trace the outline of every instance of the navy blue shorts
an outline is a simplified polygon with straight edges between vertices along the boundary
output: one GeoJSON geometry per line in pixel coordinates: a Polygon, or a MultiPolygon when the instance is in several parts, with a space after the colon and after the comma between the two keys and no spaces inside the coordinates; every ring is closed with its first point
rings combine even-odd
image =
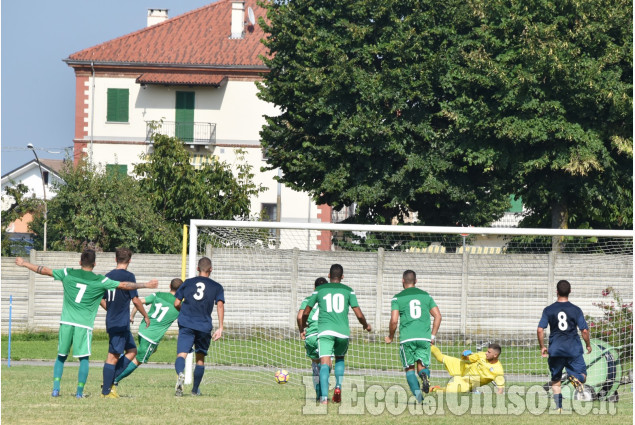
{"type": "Polygon", "coordinates": [[[587,368],[582,355],[572,357],[554,356],[550,356],[548,359],[548,363],[551,374],[551,382],[558,382],[562,380],[562,374],[563,368],[566,368],[567,374],[575,377],[582,382],[586,381],[587,368]]]}
{"type": "Polygon", "coordinates": [[[179,326],[179,331],[177,343],[177,353],[190,353],[194,350],[191,348],[195,347],[195,352],[200,353],[207,354],[211,340],[211,332],[205,332],[196,330],[186,327],[179,326]]]}
{"type": "Polygon", "coordinates": [[[122,332],[115,332],[109,333],[109,348],[108,352],[113,354],[117,354],[121,355],[127,350],[136,349],[136,345],[132,334],[129,330],[122,332]]]}

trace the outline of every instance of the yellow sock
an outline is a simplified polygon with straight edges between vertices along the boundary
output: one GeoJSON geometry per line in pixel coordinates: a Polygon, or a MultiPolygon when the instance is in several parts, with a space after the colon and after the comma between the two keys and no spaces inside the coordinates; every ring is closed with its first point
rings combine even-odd
{"type": "Polygon", "coordinates": [[[431,345],[431,353],[436,359],[438,361],[442,363],[443,361],[443,357],[444,357],[439,348],[435,345],[431,345]]]}

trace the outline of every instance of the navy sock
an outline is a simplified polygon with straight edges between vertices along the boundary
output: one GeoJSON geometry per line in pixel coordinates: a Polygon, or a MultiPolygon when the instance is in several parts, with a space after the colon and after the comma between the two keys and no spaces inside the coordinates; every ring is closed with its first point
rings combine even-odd
{"type": "Polygon", "coordinates": [[[115,376],[115,365],[105,363],[103,370],[103,379],[102,394],[107,396],[110,392],[110,389],[113,384],[115,376]]]}
{"type": "Polygon", "coordinates": [[[177,357],[176,361],[175,362],[175,368],[177,375],[184,372],[185,366],[185,358],[181,357],[177,357]]]}
{"type": "Polygon", "coordinates": [[[200,384],[204,375],[205,367],[204,365],[196,365],[194,369],[193,376],[193,385],[192,392],[197,392],[200,384]]]}
{"type": "Polygon", "coordinates": [[[562,407],[562,394],[554,394],[553,397],[557,409],[563,408],[562,407]]]}

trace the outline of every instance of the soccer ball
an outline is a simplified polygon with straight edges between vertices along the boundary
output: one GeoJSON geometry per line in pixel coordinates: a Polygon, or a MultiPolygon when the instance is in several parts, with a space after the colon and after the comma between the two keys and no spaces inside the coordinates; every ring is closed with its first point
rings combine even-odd
{"type": "Polygon", "coordinates": [[[287,370],[281,369],[277,369],[274,376],[276,382],[279,384],[285,384],[288,382],[289,378],[289,373],[287,370]]]}

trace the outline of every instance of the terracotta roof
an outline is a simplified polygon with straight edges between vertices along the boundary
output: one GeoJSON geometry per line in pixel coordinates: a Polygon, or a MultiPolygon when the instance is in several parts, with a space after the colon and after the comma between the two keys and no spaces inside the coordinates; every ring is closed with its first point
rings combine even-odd
{"type": "Polygon", "coordinates": [[[226,77],[225,75],[218,75],[207,73],[177,72],[145,72],[136,79],[136,83],[143,84],[185,85],[196,86],[213,86],[218,87],[226,77]]]}
{"type": "MultiPolygon", "coordinates": [[[[246,23],[244,37],[240,39],[230,39],[232,0],[220,0],[214,3],[172,18],[160,23],[72,54],[65,61],[71,66],[75,63],[88,63],[93,62],[97,65],[110,64],[142,65],[209,66],[252,68],[265,68],[258,56],[266,54],[267,50],[260,41],[265,35],[257,22],[253,26],[246,23]]],[[[256,19],[265,16],[266,11],[257,5],[255,0],[245,0],[245,21],[247,21],[247,11],[249,6],[253,9],[256,19]]]]}

